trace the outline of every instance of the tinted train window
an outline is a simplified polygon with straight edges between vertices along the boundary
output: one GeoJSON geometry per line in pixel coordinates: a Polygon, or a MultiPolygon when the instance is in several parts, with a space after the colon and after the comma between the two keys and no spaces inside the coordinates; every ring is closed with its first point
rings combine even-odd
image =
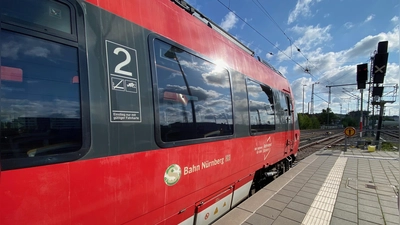
{"type": "MultiPolygon", "coordinates": [[[[13,26],[13,22],[2,17],[0,34],[1,70],[0,96],[1,140],[0,144],[2,169],[10,169],[71,160],[71,156],[62,156],[68,153],[80,151],[83,142],[82,129],[81,91],[80,87],[81,73],[78,49],[78,43],[71,41],[61,41],[55,36],[44,33],[31,32],[38,27],[34,18],[40,18],[45,26],[46,19],[42,18],[39,9],[32,8],[30,14],[20,18],[32,22],[30,29],[23,29],[13,26]]],[[[18,17],[25,13],[25,7],[18,7],[10,1],[1,0],[1,14],[10,17],[18,17]]],[[[54,1],[36,1],[40,7],[50,2],[48,9],[54,8],[58,3],[54,1]]],[[[69,12],[61,9],[63,17],[69,18],[69,12]]]]}
{"type": "Polygon", "coordinates": [[[1,15],[6,16],[21,22],[26,23],[32,23],[48,28],[61,31],[66,33],[70,33],[72,32],[70,8],[65,4],[52,0],[10,0],[1,0],[1,15]]]}
{"type": "Polygon", "coordinates": [[[248,94],[250,123],[251,133],[265,132],[268,131],[275,130],[275,109],[273,92],[271,88],[266,85],[260,84],[251,80],[247,79],[247,88],[248,94]]]}
{"type": "Polygon", "coordinates": [[[156,65],[158,109],[158,120],[157,125],[160,130],[160,134],[162,142],[170,142],[230,135],[233,133],[233,121],[231,93],[229,75],[227,70],[176,47],[155,38],[154,45],[154,60],[156,65]]]}
{"type": "Polygon", "coordinates": [[[281,124],[285,124],[292,123],[291,119],[288,120],[288,117],[291,116],[291,107],[289,99],[289,97],[285,94],[281,92],[277,92],[277,93],[279,100],[279,104],[277,104],[277,114],[279,119],[279,123],[281,124]]]}

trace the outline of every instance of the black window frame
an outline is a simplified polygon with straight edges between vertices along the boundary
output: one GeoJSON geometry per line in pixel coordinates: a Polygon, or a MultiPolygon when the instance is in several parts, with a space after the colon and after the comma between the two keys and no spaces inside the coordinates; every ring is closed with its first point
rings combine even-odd
{"type": "Polygon", "coordinates": [[[67,162],[77,160],[83,157],[89,150],[91,142],[90,121],[88,71],[86,53],[86,45],[84,17],[83,9],[77,1],[71,0],[56,0],[56,1],[66,5],[71,9],[70,13],[71,21],[71,34],[45,27],[41,25],[30,23],[10,17],[2,15],[0,19],[0,40],[2,35],[2,30],[6,30],[12,32],[30,36],[37,38],[77,48],[77,53],[79,77],[79,84],[80,104],[81,114],[82,144],[81,148],[76,151],[50,155],[22,158],[0,159],[1,166],[1,170],[11,170],[67,162]]]}
{"type": "Polygon", "coordinates": [[[246,88],[247,99],[248,109],[248,117],[249,125],[248,123],[249,128],[249,132],[251,136],[255,136],[259,135],[275,133],[277,130],[277,120],[276,107],[276,103],[275,94],[274,96],[275,89],[268,85],[248,77],[247,76],[245,80],[246,88]],[[252,129],[251,118],[250,106],[250,102],[248,86],[249,85],[248,82],[250,81],[256,83],[267,88],[270,88],[272,93],[274,109],[274,129],[272,129],[264,131],[259,131],[253,132],[252,129]]]}
{"type": "Polygon", "coordinates": [[[228,68],[224,67],[228,73],[230,89],[230,98],[232,105],[232,134],[220,136],[208,137],[193,139],[180,140],[171,142],[164,142],[161,137],[160,120],[160,113],[158,89],[158,83],[156,63],[156,55],[157,53],[153,42],[157,39],[168,44],[178,48],[188,53],[204,60],[215,65],[218,65],[214,61],[190,49],[167,38],[162,36],[155,33],[151,33],[148,37],[149,54],[151,67],[151,73],[153,93],[154,113],[154,121],[155,139],[158,146],[162,148],[166,148],[182,146],[201,143],[212,142],[223,140],[231,139],[235,134],[235,114],[234,107],[235,109],[233,98],[234,92],[233,92],[231,72],[228,68]]]}

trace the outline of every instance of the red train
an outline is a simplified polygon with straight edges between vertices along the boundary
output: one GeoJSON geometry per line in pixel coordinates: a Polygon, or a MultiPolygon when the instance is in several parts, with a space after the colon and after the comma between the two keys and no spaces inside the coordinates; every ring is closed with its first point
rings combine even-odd
{"type": "Polygon", "coordinates": [[[280,73],[255,56],[253,52],[185,2],[178,0],[0,0],[1,23],[0,40],[1,49],[0,96],[1,131],[0,224],[210,224],[260,187],[269,177],[278,175],[289,168],[296,155],[299,143],[299,131],[290,84],[280,73]]]}

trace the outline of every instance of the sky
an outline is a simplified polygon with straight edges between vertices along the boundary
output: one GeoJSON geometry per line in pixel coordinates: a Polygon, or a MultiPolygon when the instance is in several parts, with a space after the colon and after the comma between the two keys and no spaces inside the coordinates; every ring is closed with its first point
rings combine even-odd
{"type": "MultiPolygon", "coordinates": [[[[304,113],[312,112],[311,103],[312,84],[314,84],[314,113],[318,113],[327,108],[329,100],[329,85],[356,84],[356,69],[358,64],[368,63],[370,67],[370,61],[380,41],[388,41],[388,49],[389,55],[386,74],[384,81],[384,101],[397,101],[393,103],[385,105],[385,115],[399,115],[399,102],[398,91],[395,96],[395,85],[400,82],[399,57],[399,43],[400,1],[396,0],[285,0],[187,0],[187,2],[254,51],[256,55],[268,62],[286,76],[290,83],[295,99],[297,113],[303,113],[303,92],[304,94],[304,113]]],[[[356,85],[331,87],[331,100],[329,106],[335,114],[345,114],[351,111],[360,110],[361,94],[356,85]]],[[[368,89],[364,89],[363,110],[367,108],[368,89]]]]}

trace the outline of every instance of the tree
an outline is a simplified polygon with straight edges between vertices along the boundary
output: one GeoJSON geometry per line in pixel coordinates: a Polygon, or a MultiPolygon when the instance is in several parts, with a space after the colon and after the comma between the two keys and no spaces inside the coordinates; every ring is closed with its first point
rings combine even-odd
{"type": "Polygon", "coordinates": [[[320,123],[317,117],[316,116],[312,116],[311,119],[311,128],[309,129],[319,129],[320,127],[320,123]]]}
{"type": "Polygon", "coordinates": [[[310,125],[311,125],[311,121],[308,115],[302,114],[298,114],[298,118],[299,124],[300,129],[309,129],[310,125]]]}
{"type": "Polygon", "coordinates": [[[354,118],[348,115],[347,115],[341,120],[341,124],[342,123],[344,127],[351,126],[357,126],[357,120],[354,118]]]}
{"type": "Polygon", "coordinates": [[[316,116],[309,115],[305,114],[300,114],[299,112],[298,117],[299,125],[300,129],[304,130],[305,129],[318,129],[320,128],[320,124],[316,116]]]}
{"type": "Polygon", "coordinates": [[[318,119],[320,123],[320,124],[324,124],[328,125],[332,124],[332,121],[335,121],[337,118],[337,116],[332,112],[330,108],[325,109],[327,110],[323,109],[322,111],[323,112],[318,115],[318,119]],[[329,118],[329,122],[328,120],[329,118]]]}

